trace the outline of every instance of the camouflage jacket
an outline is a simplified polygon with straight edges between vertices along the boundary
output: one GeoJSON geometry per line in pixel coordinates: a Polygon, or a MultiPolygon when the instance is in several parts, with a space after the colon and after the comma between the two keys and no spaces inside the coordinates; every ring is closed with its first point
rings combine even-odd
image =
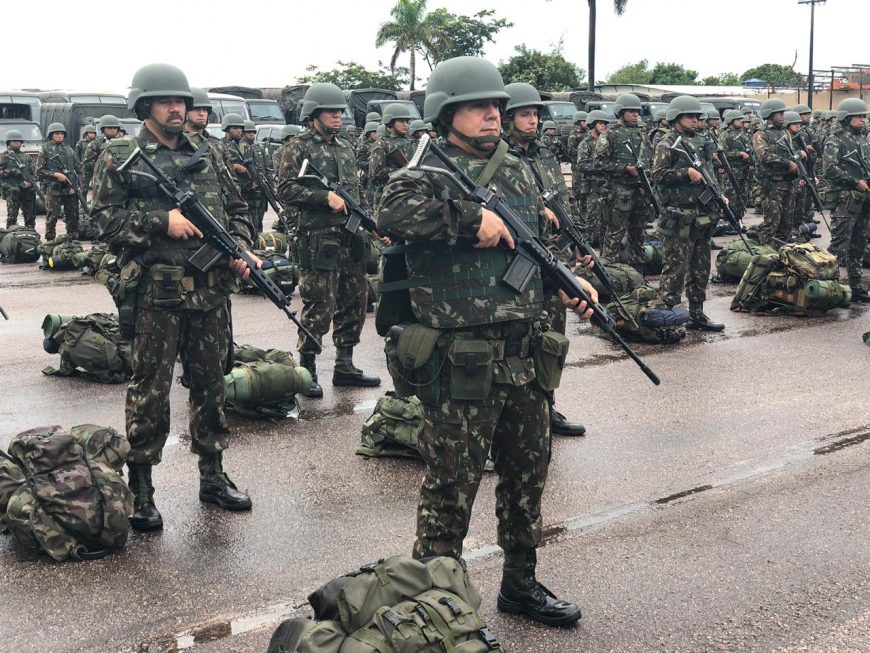
{"type": "Polygon", "coordinates": [[[369,182],[379,188],[383,187],[387,182],[391,173],[405,166],[413,154],[414,145],[408,138],[393,134],[388,130],[386,136],[375,141],[370,150],[369,157],[369,182]]]}
{"type": "MultiPolygon", "coordinates": [[[[112,139],[97,162],[92,215],[100,230],[100,240],[109,244],[110,249],[119,255],[123,265],[135,260],[143,269],[139,294],[147,290],[148,269],[157,264],[183,267],[185,276],[196,273],[189,261],[191,255],[204,244],[201,239],[176,240],[168,237],[168,213],[176,206],[149,180],[118,171],[118,167],[139,147],[170,179],[176,179],[181,168],[206,141],[200,134],[181,134],[178,149],[172,150],[161,144],[146,126],[136,136],[112,139]]],[[[191,174],[179,182],[181,190],[194,190],[212,214],[246,250],[253,243],[254,229],[247,218],[248,209],[222,159],[213,148],[209,148],[205,157],[207,165],[202,171],[191,174]]],[[[234,285],[229,267],[218,264],[215,268],[216,283],[187,292],[183,304],[177,308],[207,310],[219,304],[234,285]]],[[[139,162],[134,168],[142,170],[144,166],[139,162]]]]}
{"type": "Polygon", "coordinates": [[[652,149],[654,150],[660,140],[666,135],[673,130],[669,127],[658,126],[648,131],[648,139],[652,149]]]}
{"type": "Polygon", "coordinates": [[[577,150],[580,144],[586,137],[589,132],[589,128],[579,129],[575,128],[568,137],[567,144],[567,149],[570,156],[570,161],[572,164],[576,163],[577,157],[577,150]]]}
{"type": "Polygon", "coordinates": [[[74,149],[76,154],[80,161],[83,161],[88,147],[91,143],[98,139],[95,138],[94,141],[90,141],[82,137],[76,144],[74,149]]]}
{"type": "Polygon", "coordinates": [[[234,165],[238,164],[247,168],[251,163],[253,152],[251,145],[242,139],[237,141],[226,136],[221,142],[224,154],[224,158],[229,169],[233,171],[243,194],[248,195],[255,193],[259,190],[258,186],[249,172],[242,173],[235,170],[234,165]]]}
{"type": "Polygon", "coordinates": [[[83,172],[86,179],[92,179],[97,160],[105,148],[107,140],[104,138],[98,138],[87,145],[82,163],[83,172]]]}
{"type": "Polygon", "coordinates": [[[719,146],[724,153],[726,158],[735,174],[745,175],[749,172],[749,168],[752,164],[751,153],[752,155],[752,146],[749,138],[743,130],[730,127],[721,131],[719,139],[719,146]],[[745,153],[750,155],[750,159],[745,159],[739,155],[745,153]]]}
{"type": "Polygon", "coordinates": [[[51,141],[47,141],[40,152],[37,162],[37,177],[42,183],[43,190],[48,194],[57,195],[70,194],[74,192],[70,185],[57,180],[53,175],[56,173],[74,170],[77,174],[81,175],[81,164],[73,149],[63,142],[58,144],[51,141]]]}
{"type": "MultiPolygon", "coordinates": [[[[680,147],[673,148],[680,135],[677,131],[672,131],[658,141],[654,155],[650,178],[662,202],[663,207],[671,207],[694,208],[698,207],[698,199],[705,189],[705,185],[691,183],[688,172],[691,160],[687,152],[680,147]]],[[[700,152],[695,153],[700,157],[700,152]]]]}
{"type": "Polygon", "coordinates": [[[625,187],[631,187],[639,189],[639,184],[637,179],[625,171],[626,167],[637,165],[636,155],[645,166],[649,168],[650,151],[642,130],[638,127],[628,127],[620,123],[614,123],[597,140],[593,156],[593,167],[595,171],[605,173],[615,184],[625,187]]]}
{"type": "Polygon", "coordinates": [[[783,140],[791,141],[788,131],[783,128],[779,128],[770,124],[763,129],[758,131],[753,135],[752,144],[760,163],[759,174],[770,181],[781,181],[790,180],[794,177],[790,172],[790,165],[791,161],[788,148],[783,144],[783,140]]]}
{"type": "MultiPolygon", "coordinates": [[[[419,285],[410,289],[412,309],[419,320],[435,328],[460,328],[468,326],[539,318],[543,306],[543,292],[539,269],[524,294],[517,295],[501,281],[511,259],[510,253],[502,247],[475,249],[482,212],[481,204],[464,198],[454,185],[441,175],[403,169],[392,176],[384,190],[377,218],[380,232],[407,244],[406,261],[410,281],[419,280],[419,285]]],[[[508,152],[490,181],[501,195],[521,216],[534,232],[546,237],[544,207],[534,182],[525,164],[508,152]]],[[[440,138],[438,143],[453,161],[473,178],[478,178],[488,162],[487,158],[471,158],[460,149],[440,138]]],[[[444,167],[431,153],[424,160],[425,166],[444,167]]]]}
{"type": "Polygon", "coordinates": [[[0,178],[9,189],[20,189],[25,182],[20,168],[27,168],[30,172],[34,180],[36,179],[34,167],[30,156],[23,152],[15,152],[8,148],[0,154],[0,178]]]}
{"type": "Polygon", "coordinates": [[[281,161],[278,171],[278,186],[277,193],[282,203],[290,207],[295,206],[300,210],[300,228],[304,230],[319,229],[342,226],[348,218],[342,213],[335,213],[330,210],[327,199],[329,191],[313,180],[297,178],[304,160],[308,159],[313,166],[330,180],[337,181],[358,201],[366,208],[366,199],[360,197],[359,182],[354,152],[344,139],[333,138],[328,142],[314,130],[309,130],[292,139],[283,148],[281,161]]]}
{"type": "Polygon", "coordinates": [[[846,128],[830,134],[826,140],[823,156],[823,162],[824,178],[831,187],[839,191],[849,191],[854,190],[861,179],[866,179],[870,183],[866,173],[870,171],[870,145],[863,135],[852,129],[846,128]],[[862,164],[867,171],[862,170],[862,164]]]}
{"type": "MultiPolygon", "coordinates": [[[[588,185],[596,176],[603,177],[603,173],[597,172],[594,168],[593,162],[596,145],[598,139],[590,133],[578,146],[576,173],[575,179],[578,179],[580,183],[588,185]]],[[[583,186],[580,191],[583,192],[583,186]]]]}
{"type": "Polygon", "coordinates": [[[251,143],[249,141],[248,146],[249,156],[261,176],[270,183],[274,183],[274,179],[275,171],[273,165],[272,159],[268,154],[264,146],[260,143],[255,142],[251,143]]]}

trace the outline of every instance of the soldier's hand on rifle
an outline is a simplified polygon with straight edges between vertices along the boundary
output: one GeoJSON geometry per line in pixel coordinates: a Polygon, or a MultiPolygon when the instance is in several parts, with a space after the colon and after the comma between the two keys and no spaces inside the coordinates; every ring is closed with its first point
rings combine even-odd
{"type": "Polygon", "coordinates": [[[177,239],[186,240],[193,237],[203,237],[202,232],[191,222],[186,218],[178,208],[169,211],[168,216],[168,221],[167,234],[170,238],[177,239]]]}
{"type": "Polygon", "coordinates": [[[750,154],[746,152],[740,152],[739,155],[740,158],[744,160],[749,160],[750,158],[750,154]]]}
{"type": "Polygon", "coordinates": [[[234,162],[233,167],[233,168],[236,173],[248,175],[248,169],[244,166],[240,164],[234,162]]]}
{"type": "MultiPolygon", "coordinates": [[[[231,259],[229,262],[229,267],[238,275],[245,279],[248,279],[250,275],[250,270],[246,262],[241,259],[231,259]]],[[[258,269],[262,267],[262,260],[253,254],[249,253],[249,255],[258,269]]]]}
{"type": "Polygon", "coordinates": [[[510,249],[514,249],[515,245],[514,240],[501,218],[493,212],[488,209],[481,207],[481,223],[477,233],[478,242],[473,246],[476,248],[486,248],[498,246],[503,239],[510,249]]]}
{"type": "Polygon", "coordinates": [[[390,238],[386,236],[382,236],[378,233],[377,232],[373,232],[374,237],[378,239],[383,245],[388,247],[391,246],[392,242],[390,238]]]}
{"type": "Polygon", "coordinates": [[[344,200],[339,195],[332,191],[329,191],[327,198],[328,206],[333,213],[343,213],[347,215],[348,213],[344,200]]]}
{"type": "Polygon", "coordinates": [[[870,192],[870,186],[868,186],[867,180],[861,179],[858,183],[856,187],[856,191],[857,190],[860,192],[866,192],[864,193],[870,192]]]}
{"type": "Polygon", "coordinates": [[[625,168],[625,172],[630,175],[636,178],[639,178],[639,174],[638,170],[636,166],[626,166],[625,168]]]}
{"type": "MultiPolygon", "coordinates": [[[[590,320],[593,315],[592,309],[586,305],[587,303],[576,298],[571,299],[561,290],[559,290],[560,297],[564,305],[570,308],[583,320],[590,320]]],[[[593,302],[598,303],[598,294],[594,287],[585,279],[581,277],[576,277],[577,281],[584,289],[591,298],[593,302]]]]}
{"type": "Polygon", "coordinates": [[[692,167],[688,168],[688,175],[690,182],[696,184],[703,183],[704,179],[703,175],[699,171],[692,167]]]}
{"type": "Polygon", "coordinates": [[[32,184],[26,181],[22,183],[21,186],[23,189],[27,189],[32,187],[32,184]]]}
{"type": "Polygon", "coordinates": [[[545,206],[544,211],[545,215],[548,220],[554,227],[557,231],[560,227],[560,224],[558,218],[552,210],[545,206]]]}
{"type": "Polygon", "coordinates": [[[69,183],[69,180],[66,175],[60,172],[55,172],[57,173],[53,173],[53,176],[59,181],[63,183],[69,183]]]}
{"type": "Polygon", "coordinates": [[[581,265],[588,270],[592,270],[595,264],[593,259],[591,255],[581,256],[578,255],[575,260],[581,265]]]}
{"type": "Polygon", "coordinates": [[[789,161],[789,169],[790,173],[797,173],[798,169],[797,164],[793,161],[789,161]]]}
{"type": "Polygon", "coordinates": [[[800,150],[799,153],[801,159],[806,160],[807,158],[807,152],[803,150],[800,150]]]}

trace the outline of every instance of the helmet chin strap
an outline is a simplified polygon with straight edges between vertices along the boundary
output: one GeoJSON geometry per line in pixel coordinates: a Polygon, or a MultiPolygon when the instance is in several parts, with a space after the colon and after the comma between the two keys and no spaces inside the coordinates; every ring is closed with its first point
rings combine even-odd
{"type": "Polygon", "coordinates": [[[464,142],[474,148],[482,152],[488,151],[481,147],[482,145],[491,144],[496,144],[502,139],[497,135],[485,135],[477,137],[470,137],[458,131],[454,127],[450,126],[447,130],[456,136],[464,142]]]}
{"type": "Polygon", "coordinates": [[[329,127],[318,118],[313,119],[319,125],[319,131],[322,131],[324,133],[329,134],[334,136],[340,133],[340,128],[333,127],[329,127]]]}
{"type": "Polygon", "coordinates": [[[538,136],[536,132],[527,132],[521,131],[516,128],[515,123],[511,121],[510,133],[518,139],[529,143],[536,141],[538,136]]]}
{"type": "Polygon", "coordinates": [[[176,136],[182,134],[184,130],[183,124],[177,126],[173,125],[163,125],[158,122],[151,117],[150,116],[147,120],[165,134],[169,136],[176,136]]]}

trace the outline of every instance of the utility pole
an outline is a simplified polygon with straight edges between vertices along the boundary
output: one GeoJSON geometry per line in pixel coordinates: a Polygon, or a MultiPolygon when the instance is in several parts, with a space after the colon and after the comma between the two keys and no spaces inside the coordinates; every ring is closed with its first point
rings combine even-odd
{"type": "Polygon", "coordinates": [[[810,39],[809,46],[809,72],[808,79],[807,104],[812,110],[813,104],[813,86],[814,82],[813,69],[814,37],[814,12],[816,3],[823,3],[827,0],[798,0],[798,4],[809,4],[811,8],[810,39]]]}

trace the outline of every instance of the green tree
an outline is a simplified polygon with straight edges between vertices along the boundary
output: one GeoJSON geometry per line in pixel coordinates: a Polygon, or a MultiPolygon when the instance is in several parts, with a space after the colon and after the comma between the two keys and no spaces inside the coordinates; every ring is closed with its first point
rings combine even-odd
{"type": "Polygon", "coordinates": [[[416,71],[416,52],[421,51],[430,40],[430,24],[426,19],[426,0],[399,0],[390,12],[394,21],[382,23],[377,32],[375,43],[376,47],[381,47],[389,43],[393,43],[394,49],[390,62],[390,70],[395,71],[397,61],[400,55],[407,52],[410,56],[410,89],[414,90],[416,71]]]}
{"type": "Polygon", "coordinates": [[[745,71],[741,77],[741,81],[749,79],[756,78],[764,80],[769,87],[792,87],[805,85],[804,77],[798,73],[794,71],[792,67],[778,64],[766,63],[745,71]]]}
{"type": "Polygon", "coordinates": [[[716,86],[739,86],[741,82],[740,76],[735,73],[723,73],[718,75],[710,76],[703,78],[700,83],[703,85],[716,86]]]}
{"type": "Polygon", "coordinates": [[[679,64],[673,63],[657,62],[651,73],[651,77],[650,84],[671,85],[692,85],[697,84],[697,71],[685,68],[679,64]]]}
{"type": "MultiPolygon", "coordinates": [[[[596,37],[596,24],[597,4],[596,0],[587,0],[589,8],[589,25],[588,48],[588,68],[589,72],[588,91],[594,91],[595,79],[595,59],[596,37]]],[[[620,16],[624,13],[628,0],[613,0],[613,5],[615,13],[620,16]]]]}
{"type": "Polygon", "coordinates": [[[447,59],[459,56],[482,56],[485,44],[493,41],[498,31],[514,26],[504,18],[494,18],[495,10],[490,9],[477,12],[474,16],[455,15],[442,8],[438,8],[427,15],[425,20],[428,24],[428,41],[423,48],[423,54],[430,68],[447,59]]]}
{"type": "Polygon", "coordinates": [[[371,71],[356,63],[337,61],[338,67],[328,71],[319,71],[316,66],[308,66],[306,70],[308,74],[299,78],[297,83],[304,84],[310,84],[320,82],[330,82],[346,90],[373,87],[397,91],[401,89],[407,78],[408,68],[396,68],[392,72],[384,68],[382,63],[380,71],[371,71]]]}
{"type": "Polygon", "coordinates": [[[633,64],[627,64],[618,69],[608,76],[606,82],[610,84],[639,84],[644,85],[649,84],[652,78],[652,71],[649,67],[648,60],[643,59],[638,62],[633,64]]]}
{"type": "Polygon", "coordinates": [[[514,82],[526,82],[541,90],[553,91],[566,90],[576,87],[583,83],[586,72],[565,59],[561,51],[561,44],[548,53],[529,48],[524,44],[515,47],[516,54],[506,61],[499,64],[499,69],[506,84],[514,82]]]}

